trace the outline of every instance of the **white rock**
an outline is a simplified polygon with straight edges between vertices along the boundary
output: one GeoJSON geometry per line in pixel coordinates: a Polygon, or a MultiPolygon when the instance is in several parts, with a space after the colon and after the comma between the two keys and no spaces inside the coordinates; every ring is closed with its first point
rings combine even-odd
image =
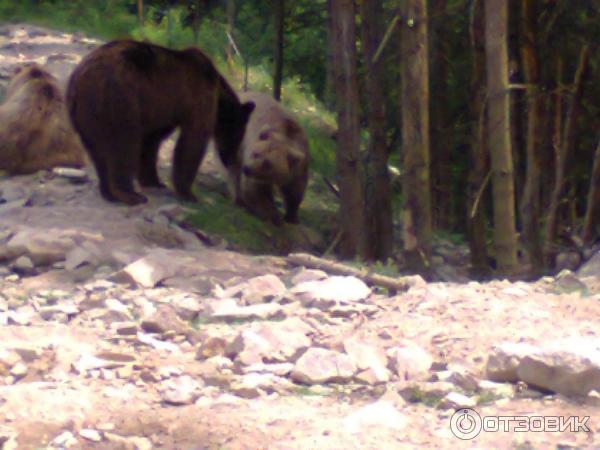
{"type": "Polygon", "coordinates": [[[286,288],[283,282],[276,276],[272,274],[261,276],[249,279],[246,284],[246,287],[241,295],[247,304],[254,304],[270,301],[275,298],[282,295],[286,292],[286,288]]]}
{"type": "Polygon", "coordinates": [[[333,276],[324,280],[303,282],[291,289],[291,292],[297,295],[306,305],[310,305],[314,300],[321,300],[337,302],[355,302],[366,299],[371,293],[370,288],[361,280],[355,277],[349,276],[333,276]]]}
{"type": "Polygon", "coordinates": [[[494,347],[488,358],[486,366],[486,376],[489,380],[499,382],[517,382],[519,379],[517,373],[517,369],[522,359],[526,356],[535,354],[539,352],[538,348],[529,344],[521,343],[510,343],[506,342],[494,347]]]}
{"type": "Polygon", "coordinates": [[[191,377],[187,375],[175,378],[171,378],[161,383],[158,388],[161,393],[162,400],[170,404],[179,405],[192,404],[199,395],[202,385],[191,377]]]}
{"type": "Polygon", "coordinates": [[[450,392],[444,397],[438,405],[438,409],[452,409],[471,408],[475,407],[477,403],[475,399],[464,395],[460,393],[456,392],[450,392]]]}
{"type": "Polygon", "coordinates": [[[531,386],[540,387],[561,394],[569,396],[584,396],[593,390],[600,390],[600,338],[573,338],[549,343],[537,353],[528,355],[522,358],[517,369],[518,378],[531,386]]]}
{"type": "Polygon", "coordinates": [[[93,442],[98,442],[102,441],[102,436],[99,431],[98,431],[94,429],[84,429],[86,428],[79,430],[79,435],[85,439],[86,439],[93,442]]]}
{"type": "Polygon", "coordinates": [[[357,370],[356,366],[348,356],[334,351],[322,348],[312,347],[307,350],[297,361],[291,373],[291,378],[295,381],[307,384],[318,384],[330,382],[347,382],[353,377],[357,370]]]}
{"type": "Polygon", "coordinates": [[[65,431],[54,438],[51,442],[52,445],[57,447],[64,448],[70,448],[78,444],[76,437],[69,431],[65,431]]]}
{"type": "Polygon", "coordinates": [[[383,348],[361,342],[356,339],[348,339],[343,342],[345,352],[353,361],[359,370],[365,370],[371,368],[375,370],[384,369],[387,367],[388,361],[385,350],[383,348]]]}
{"type": "Polygon", "coordinates": [[[392,348],[387,351],[392,363],[392,368],[402,380],[423,380],[427,379],[433,362],[433,358],[428,352],[418,345],[414,343],[408,343],[402,346],[392,348]]]}

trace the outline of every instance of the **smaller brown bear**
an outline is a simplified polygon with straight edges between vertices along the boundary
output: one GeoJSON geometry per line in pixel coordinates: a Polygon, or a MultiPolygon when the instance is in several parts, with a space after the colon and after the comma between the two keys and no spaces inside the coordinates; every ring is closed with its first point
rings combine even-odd
{"type": "Polygon", "coordinates": [[[28,63],[18,68],[8,85],[4,103],[0,107],[0,168],[11,174],[27,174],[57,166],[80,167],[85,165],[84,149],[70,122],[63,97],[59,89],[57,79],[36,63],[28,63]]]}
{"type": "Polygon", "coordinates": [[[282,195],[285,205],[285,213],[284,220],[289,223],[298,223],[298,208],[303,199],[308,180],[309,147],[306,135],[290,113],[271,97],[263,93],[248,92],[240,94],[241,101],[252,102],[256,105],[247,125],[240,152],[241,170],[229,170],[234,185],[236,201],[261,219],[281,225],[282,219],[273,199],[273,187],[277,186],[282,195]]]}

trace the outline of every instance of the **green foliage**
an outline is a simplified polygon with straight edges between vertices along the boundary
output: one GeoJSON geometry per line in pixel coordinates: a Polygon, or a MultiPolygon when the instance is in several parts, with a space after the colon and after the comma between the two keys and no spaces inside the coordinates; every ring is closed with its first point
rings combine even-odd
{"type": "Polygon", "coordinates": [[[79,31],[105,39],[128,36],[130,31],[137,25],[136,17],[128,12],[127,5],[131,2],[124,0],[113,0],[112,2],[100,1],[73,0],[68,2],[47,0],[21,0],[17,2],[10,0],[0,0],[0,19],[4,22],[17,22],[24,21],[42,26],[46,26],[68,31],[79,31]]]}
{"type": "Polygon", "coordinates": [[[202,189],[198,196],[201,200],[197,205],[189,205],[187,219],[195,226],[210,235],[223,238],[235,247],[255,253],[265,253],[273,250],[273,240],[277,238],[279,230],[272,226],[261,221],[237,206],[229,199],[221,194],[210,189],[202,189]]]}

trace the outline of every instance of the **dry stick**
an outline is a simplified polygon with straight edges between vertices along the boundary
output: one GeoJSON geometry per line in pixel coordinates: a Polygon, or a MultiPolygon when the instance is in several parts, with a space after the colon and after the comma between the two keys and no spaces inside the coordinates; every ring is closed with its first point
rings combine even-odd
{"type": "MultiPolygon", "coordinates": [[[[384,49],[400,19],[400,14],[397,14],[389,25],[383,38],[373,57],[372,62],[374,65],[380,57],[383,50],[384,49]]],[[[370,0],[365,0],[368,1],[370,0]]]]}
{"type": "Polygon", "coordinates": [[[232,47],[237,55],[239,56],[242,61],[244,65],[244,80],[242,89],[243,93],[248,91],[248,82],[249,66],[247,61],[242,54],[237,45],[229,29],[228,31],[227,29],[226,34],[229,42],[232,47]]]}
{"type": "Polygon", "coordinates": [[[410,286],[406,277],[396,278],[376,274],[364,269],[363,270],[354,268],[341,263],[314,256],[309,254],[299,253],[294,253],[287,256],[288,262],[296,266],[303,266],[308,268],[321,270],[339,275],[354,276],[368,284],[380,286],[395,291],[406,291],[410,286]]]}
{"type": "Polygon", "coordinates": [[[331,192],[338,198],[340,197],[340,193],[338,188],[335,186],[333,182],[329,180],[326,176],[323,176],[323,180],[326,185],[331,192]]]}
{"type": "Polygon", "coordinates": [[[482,183],[476,195],[470,215],[470,217],[472,220],[475,216],[482,196],[488,184],[491,177],[492,171],[490,170],[487,174],[482,183]]]}

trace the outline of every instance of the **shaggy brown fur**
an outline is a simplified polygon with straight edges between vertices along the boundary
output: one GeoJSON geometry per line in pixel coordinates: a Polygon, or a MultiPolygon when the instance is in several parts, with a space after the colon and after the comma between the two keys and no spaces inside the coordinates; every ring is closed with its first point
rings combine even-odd
{"type": "Polygon", "coordinates": [[[196,201],[191,189],[197,172],[205,154],[207,142],[214,136],[220,156],[226,168],[236,163],[236,157],[248,118],[254,107],[251,103],[241,104],[237,96],[206,55],[196,48],[178,51],[127,39],[108,43],[92,51],[73,72],[67,90],[67,102],[72,121],[94,163],[99,177],[101,194],[109,201],[119,201],[131,205],[147,202],[146,197],[136,192],[133,183],[136,176],[142,186],[165,187],[159,179],[156,165],[160,144],[176,127],[181,130],[174,152],[172,168],[172,181],[176,192],[183,200],[196,201]]]}
{"type": "Polygon", "coordinates": [[[308,141],[304,132],[291,115],[277,102],[269,96],[261,93],[248,92],[240,95],[241,100],[254,102],[256,107],[248,123],[241,148],[241,171],[229,170],[235,184],[237,201],[263,220],[270,221],[278,225],[282,223],[281,216],[275,204],[273,196],[273,187],[278,186],[285,203],[285,221],[298,224],[298,208],[303,199],[308,179],[308,168],[309,150],[308,141]]]}
{"type": "Polygon", "coordinates": [[[38,64],[30,63],[19,68],[9,83],[4,103],[0,107],[0,168],[11,174],[26,174],[58,166],[82,167],[86,164],[83,148],[78,137],[71,126],[63,98],[55,78],[38,64]]]}

